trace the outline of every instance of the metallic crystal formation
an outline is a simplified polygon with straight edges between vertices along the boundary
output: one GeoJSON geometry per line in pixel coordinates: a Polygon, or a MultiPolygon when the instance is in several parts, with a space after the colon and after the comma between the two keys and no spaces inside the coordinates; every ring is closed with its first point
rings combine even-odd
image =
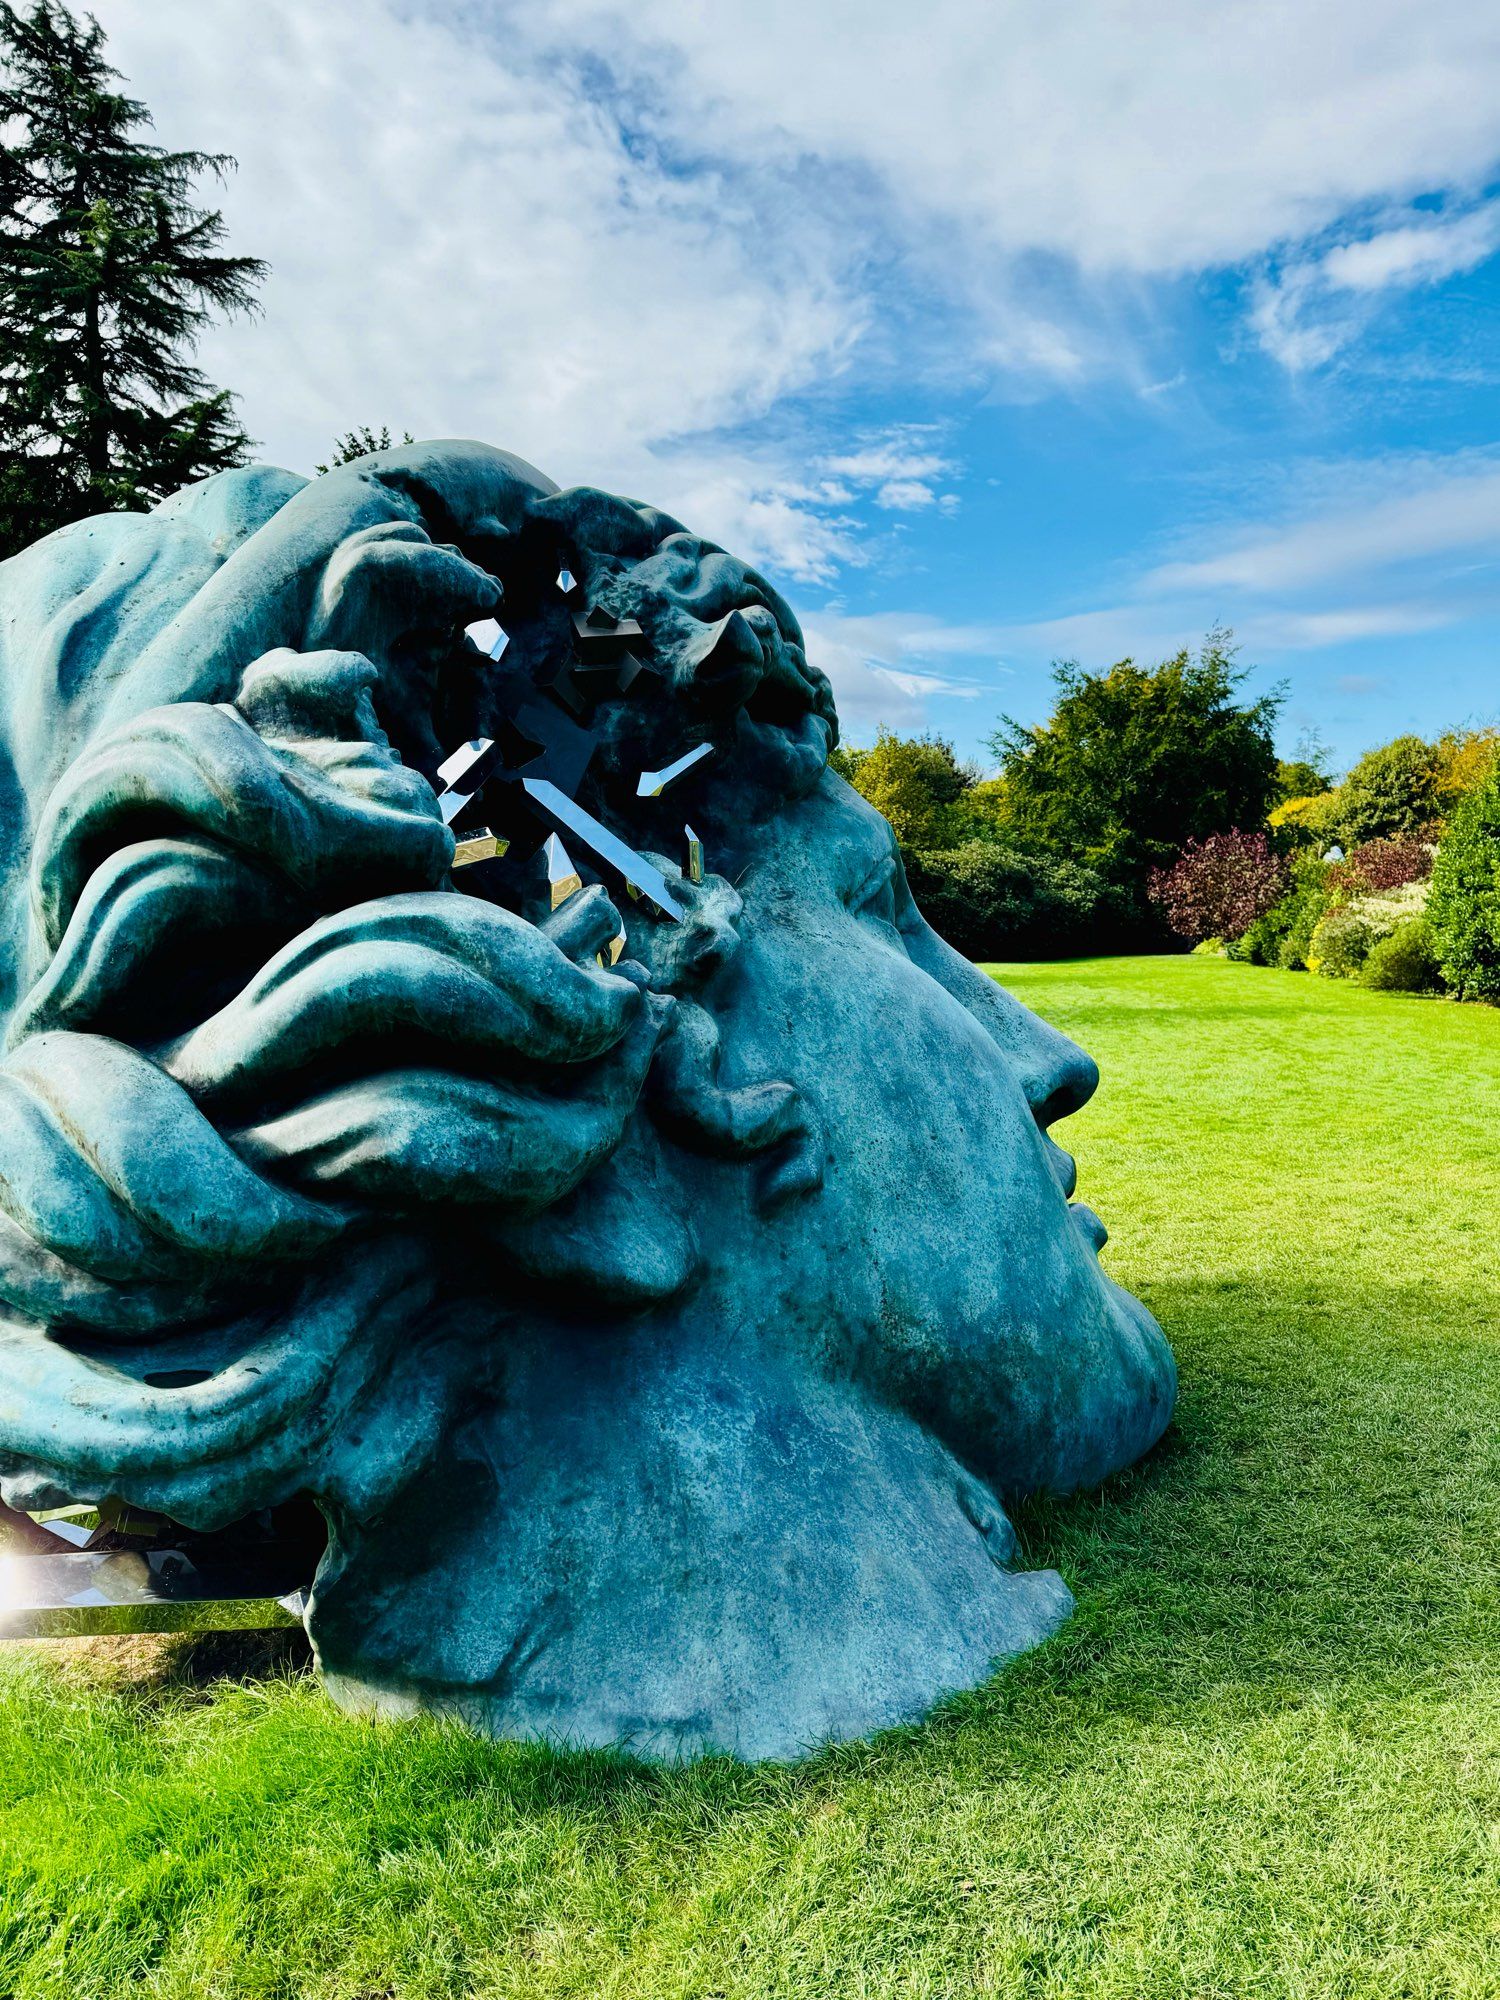
{"type": "Polygon", "coordinates": [[[318,1552],[301,1522],[291,1531],[256,1530],[197,1537],[158,1517],[135,1516],[117,1505],[44,1512],[39,1519],[0,1506],[0,1640],[222,1629],[292,1627],[301,1624],[318,1552]]]}
{"type": "Polygon", "coordinates": [[[487,827],[478,827],[456,836],[453,866],[458,869],[484,861],[502,858],[507,851],[508,843],[496,835],[487,827]]]}
{"type": "Polygon", "coordinates": [[[555,910],[581,891],[584,885],[561,840],[554,834],[546,843],[547,867],[551,907],[555,910]]]}
{"type": "Polygon", "coordinates": [[[637,797],[658,797],[664,790],[712,755],[713,745],[705,743],[697,746],[681,756],[663,770],[643,772],[638,780],[637,797]]]}
{"type": "Polygon", "coordinates": [[[605,869],[617,875],[629,889],[650,899],[655,909],[673,921],[680,920],[684,911],[659,869],[629,847],[547,779],[523,779],[524,792],[545,817],[577,837],[605,869]]]}

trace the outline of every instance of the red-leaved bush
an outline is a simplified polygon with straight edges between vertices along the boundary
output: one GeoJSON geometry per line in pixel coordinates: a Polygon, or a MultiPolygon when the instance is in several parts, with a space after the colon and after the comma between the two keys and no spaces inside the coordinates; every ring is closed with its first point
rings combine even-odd
{"type": "Polygon", "coordinates": [[[1336,885],[1357,894],[1382,894],[1431,876],[1433,862],[1433,850],[1419,838],[1375,839],[1358,846],[1330,872],[1330,880],[1336,885]]]}
{"type": "Polygon", "coordinates": [[[1236,940],[1280,898],[1288,884],[1287,864],[1273,849],[1265,833],[1234,830],[1188,842],[1171,868],[1153,871],[1147,883],[1147,895],[1162,910],[1172,931],[1193,943],[1215,937],[1236,940]]]}

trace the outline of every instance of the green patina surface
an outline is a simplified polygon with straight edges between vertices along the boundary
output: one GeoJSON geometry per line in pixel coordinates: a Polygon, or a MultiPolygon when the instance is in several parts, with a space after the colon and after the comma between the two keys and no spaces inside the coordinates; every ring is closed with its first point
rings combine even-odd
{"type": "Polygon", "coordinates": [[[889,824],[826,766],[837,718],[791,608],[756,570],[652,508],[588,487],[563,490],[503,451],[452,439],[373,453],[309,483],[259,467],[223,474],[147,512],[74,523],[0,567],[0,1499],[22,1510],[118,1500],[205,1532],[307,1498],[329,1524],[306,1621],[328,1688],[346,1707],[452,1713],[483,1732],[674,1758],[704,1751],[782,1758],[912,1720],[1056,1630],[1072,1602],[1055,1570],[1015,1566],[1014,1498],[1093,1485],[1152,1447],[1170,1417],[1176,1374],[1160,1329],[1100,1268],[1098,1219],[1070,1201],[1072,1162],[1050,1135],[1098,1082],[1094,1062],[944,944],[912,901],[889,824]],[[488,860],[454,868],[467,811],[491,826],[488,860]],[[568,838],[555,901],[543,840],[568,838]]]}
{"type": "Polygon", "coordinates": [[[334,1996],[613,1996],[613,2000],[869,1996],[1167,2000],[1472,1996],[1500,1993],[1500,1270],[1494,1242],[1500,1015],[1211,961],[1175,958],[1007,968],[1014,990],[1099,1055],[1106,1086],[1072,1126],[1085,1190],[1117,1224],[1106,1262],[1159,1313],[1183,1365],[1180,1411],[1158,1452],[1096,1494],[1022,1514],[1026,1559],[1062,1569],[1080,1605],[1058,1638],[928,1724],[788,1770],[709,1763],[678,1773],[482,1744],[432,1724],[366,1727],[337,1717],[306,1679],[199,1688],[178,1668],[13,1656],[0,1693],[0,1991],[17,1995],[334,1996]]]}

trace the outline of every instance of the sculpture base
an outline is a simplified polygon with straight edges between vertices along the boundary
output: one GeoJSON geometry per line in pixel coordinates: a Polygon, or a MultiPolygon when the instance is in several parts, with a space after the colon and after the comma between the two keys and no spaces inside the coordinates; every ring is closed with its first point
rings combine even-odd
{"type": "Polygon", "coordinates": [[[571,1355],[518,1356],[505,1396],[456,1434],[443,1501],[385,1515],[369,1540],[334,1516],[331,1543],[309,1604],[308,1629],[333,1698],[351,1709],[452,1714],[481,1733],[675,1759],[712,1752],[781,1760],[922,1717],[943,1696],[981,1683],[998,1662],[1040,1643],[1068,1616],[1073,1600],[1056,1572],[1011,1573],[1014,1534],[994,1495],[912,1419],[839,1383],[813,1383],[802,1366],[688,1353],[640,1368],[621,1347],[581,1339],[571,1355]]]}
{"type": "Polygon", "coordinates": [[[636,1682],[624,1707],[597,1698],[571,1702],[565,1717],[558,1716],[555,1702],[495,1693],[377,1685],[336,1671],[324,1671],[324,1686],[339,1707],[350,1714],[402,1720],[428,1712],[453,1718],[475,1733],[508,1740],[544,1742],[558,1749],[613,1749],[649,1761],[679,1762],[718,1753],[749,1760],[797,1761],[832,1743],[860,1738],[923,1719],[943,1697],[980,1685],[1003,1662],[1049,1638],[1070,1615],[1075,1600],[1056,1571],[1012,1573],[1000,1579],[1002,1588],[963,1634],[936,1648],[925,1675],[918,1661],[865,1660],[852,1685],[839,1673],[808,1703],[793,1699],[777,1714],[748,1703],[743,1713],[709,1718],[658,1711],[649,1721],[653,1688],[636,1682]]]}

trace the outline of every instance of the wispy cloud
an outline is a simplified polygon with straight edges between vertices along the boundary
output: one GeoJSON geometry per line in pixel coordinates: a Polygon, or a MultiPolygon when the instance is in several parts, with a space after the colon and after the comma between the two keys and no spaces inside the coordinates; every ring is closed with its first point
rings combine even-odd
{"type": "MultiPolygon", "coordinates": [[[[1231,624],[1245,660],[1260,662],[1441,632],[1500,610],[1500,464],[1481,454],[1464,454],[1450,461],[1421,458],[1324,467],[1308,484],[1315,498],[1277,520],[1250,523],[1219,537],[1199,535],[1199,549],[1144,569],[1114,601],[1066,615],[999,628],[993,639],[1009,658],[1028,664],[1062,656],[1097,665],[1128,657],[1150,662],[1196,646],[1209,626],[1231,624]],[[1329,497],[1341,490],[1361,495],[1357,504],[1338,504],[1329,497]]],[[[1343,693],[1380,693],[1389,687],[1388,677],[1354,674],[1329,684],[1343,693]]]]}
{"type": "Polygon", "coordinates": [[[873,492],[874,505],[885,511],[919,512],[941,503],[951,510],[959,496],[939,493],[936,485],[958,472],[957,463],[934,445],[941,433],[939,426],[909,424],[895,427],[882,437],[865,439],[857,448],[831,455],[822,461],[823,471],[852,489],[873,492]]]}
{"type": "Polygon", "coordinates": [[[828,609],[803,620],[810,655],[831,680],[845,733],[857,740],[871,736],[879,725],[900,729],[922,728],[929,718],[929,703],[940,696],[972,700],[994,693],[1006,672],[996,631],[988,626],[951,623],[925,613],[892,611],[860,616],[828,609]],[[968,675],[953,669],[966,661],[979,670],[968,675]]]}
{"type": "Polygon", "coordinates": [[[441,13],[380,0],[222,0],[208,13],[191,0],[95,0],[116,60],[152,107],[164,142],[221,146],[240,160],[223,198],[235,246],[270,259],[263,318],[214,330],[204,345],[205,365],[236,387],[268,457],[309,469],[338,431],[365,421],[428,436],[482,435],[515,449],[557,477],[638,491],[803,579],[824,577],[855,553],[846,527],[801,474],[795,453],[747,452],[729,434],[765,419],[807,385],[834,380],[858,342],[867,309],[835,236],[815,213],[756,203],[749,185],[677,174],[601,105],[571,64],[542,60],[523,37],[498,34],[506,11],[441,13]]]}
{"type": "Polygon", "coordinates": [[[1462,608],[1453,604],[1376,602],[1344,605],[1318,610],[1251,613],[1241,627],[1243,641],[1251,646],[1276,651],[1306,651],[1361,641],[1406,636],[1439,630],[1462,615],[1462,608]]]}
{"type": "Polygon", "coordinates": [[[1324,365],[1348,345],[1367,326],[1380,295],[1436,283],[1482,264],[1500,248],[1500,201],[1493,200],[1452,214],[1424,214],[1375,228],[1359,237],[1338,241],[1316,255],[1289,262],[1273,276],[1261,277],[1252,288],[1251,323],[1265,351],[1293,373],[1324,365]]]}
{"type": "MultiPolygon", "coordinates": [[[[1141,579],[1142,594],[1161,595],[1227,590],[1262,595],[1303,590],[1339,580],[1452,556],[1500,558],[1500,464],[1466,460],[1446,471],[1425,461],[1418,470],[1423,484],[1351,507],[1329,509],[1275,525],[1246,528],[1216,552],[1192,559],[1159,564],[1141,579]]],[[[1393,481],[1401,476],[1399,466],[1390,475],[1393,481]]]]}
{"type": "Polygon", "coordinates": [[[1385,229],[1362,240],[1338,244],[1323,255],[1320,266],[1323,281],[1335,289],[1364,292],[1434,282],[1459,272],[1468,271],[1491,256],[1500,245],[1500,201],[1491,201],[1465,214],[1385,229]]]}
{"type": "MultiPolygon", "coordinates": [[[[1148,386],[1172,374],[1135,354],[1140,287],[1278,256],[1251,303],[1259,338],[1296,368],[1336,354],[1359,315],[1331,309],[1486,255],[1491,210],[1433,220],[1398,211],[1418,193],[1472,189],[1500,158],[1500,16],[1470,0],[1323,0],[1318,9],[1225,0],[1207,30],[1195,0],[1081,0],[1067,8],[935,0],[918,21],[904,0],[846,4],[800,0],[494,0],[452,7],[433,0],[217,0],[94,0],[117,55],[173,140],[208,138],[242,160],[227,201],[237,240],[273,261],[264,325],[215,335],[210,356],[243,385],[271,450],[306,461],[339,423],[390,419],[423,431],[483,427],[571,478],[670,442],[733,430],[856,367],[906,381],[988,373],[1021,395],[1029,384],[1075,391],[1110,370],[1148,386]],[[1366,241],[1326,240],[1354,212],[1388,216],[1366,241]]],[[[887,509],[911,509],[940,473],[887,471],[877,484],[887,509]]]]}
{"type": "Polygon", "coordinates": [[[1225,0],[1207,25],[1196,0],[1153,0],[1122,9],[1116,0],[984,9],[967,0],[934,0],[917,15],[897,0],[869,0],[857,9],[792,0],[728,0],[711,11],[685,0],[553,0],[539,12],[570,27],[646,90],[658,87],[653,129],[682,130],[701,153],[707,112],[724,153],[799,160],[805,181],[828,163],[862,165],[915,221],[957,217],[986,244],[1071,257],[1088,268],[1136,273],[1180,272],[1236,261],[1330,223],[1355,202],[1476,176],[1494,160],[1500,36],[1488,11],[1467,0],[1323,0],[1318,8],[1225,0]]]}

